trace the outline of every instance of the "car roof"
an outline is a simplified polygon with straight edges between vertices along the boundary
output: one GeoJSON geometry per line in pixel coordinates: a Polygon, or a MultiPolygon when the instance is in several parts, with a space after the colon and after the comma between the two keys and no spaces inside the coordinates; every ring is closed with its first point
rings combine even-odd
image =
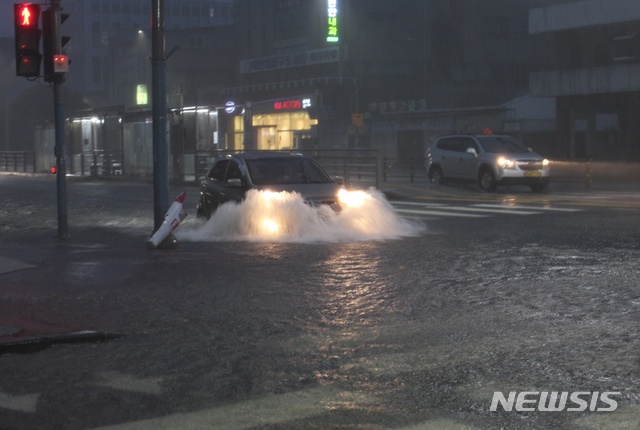
{"type": "Polygon", "coordinates": [[[261,159],[284,158],[306,158],[303,154],[297,153],[274,151],[247,151],[239,153],[234,154],[231,156],[247,160],[261,159]]]}

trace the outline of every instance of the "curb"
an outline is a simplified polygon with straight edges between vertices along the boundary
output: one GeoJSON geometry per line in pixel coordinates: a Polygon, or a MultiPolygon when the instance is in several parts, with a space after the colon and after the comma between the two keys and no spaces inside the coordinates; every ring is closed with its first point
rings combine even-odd
{"type": "Polygon", "coordinates": [[[108,333],[92,330],[79,330],[59,327],[54,325],[36,322],[31,320],[12,318],[4,318],[0,320],[0,355],[11,353],[27,353],[36,352],[55,344],[64,344],[98,342],[102,342],[112,340],[123,336],[115,333],[108,333]]]}

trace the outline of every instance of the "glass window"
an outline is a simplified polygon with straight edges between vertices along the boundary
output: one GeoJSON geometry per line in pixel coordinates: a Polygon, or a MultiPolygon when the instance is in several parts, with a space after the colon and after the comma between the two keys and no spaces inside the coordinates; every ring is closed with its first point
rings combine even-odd
{"type": "Polygon", "coordinates": [[[277,121],[277,126],[278,130],[282,131],[287,130],[291,130],[291,114],[287,113],[283,113],[285,114],[278,114],[277,121]]]}
{"type": "Polygon", "coordinates": [[[210,178],[216,180],[220,181],[224,181],[224,176],[228,166],[230,162],[229,160],[221,160],[214,165],[209,175],[210,178]]]}
{"type": "Polygon", "coordinates": [[[233,179],[242,179],[242,173],[240,168],[236,162],[235,161],[231,161],[230,163],[229,161],[229,167],[227,173],[226,180],[233,179]]]}
{"type": "Polygon", "coordinates": [[[525,153],[529,152],[526,147],[514,139],[506,136],[489,136],[480,138],[480,142],[482,147],[485,152],[494,153],[525,153]]]}
{"type": "Polygon", "coordinates": [[[252,182],[256,185],[290,184],[313,183],[322,183],[331,182],[330,178],[315,162],[310,159],[304,158],[269,158],[263,159],[247,160],[247,165],[252,182]]]}

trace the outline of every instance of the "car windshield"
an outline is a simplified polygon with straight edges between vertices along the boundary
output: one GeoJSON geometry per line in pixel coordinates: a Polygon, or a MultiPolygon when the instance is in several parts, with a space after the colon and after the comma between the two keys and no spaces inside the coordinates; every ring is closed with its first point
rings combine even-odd
{"type": "Polygon", "coordinates": [[[316,183],[327,183],[333,181],[324,170],[311,159],[303,158],[266,158],[262,159],[247,160],[247,165],[252,183],[256,185],[291,184],[316,183]]]}
{"type": "Polygon", "coordinates": [[[490,153],[526,153],[531,152],[526,147],[511,137],[505,136],[488,136],[486,137],[482,137],[477,140],[479,140],[484,151],[490,153]]]}

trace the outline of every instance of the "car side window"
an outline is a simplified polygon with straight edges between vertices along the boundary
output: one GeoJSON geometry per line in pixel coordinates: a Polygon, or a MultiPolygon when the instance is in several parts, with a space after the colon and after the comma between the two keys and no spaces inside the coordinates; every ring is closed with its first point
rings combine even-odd
{"type": "Polygon", "coordinates": [[[458,138],[460,139],[456,139],[454,145],[454,150],[457,152],[464,152],[466,147],[465,142],[466,139],[462,138],[458,138]]]}
{"type": "Polygon", "coordinates": [[[462,152],[466,152],[467,149],[472,148],[477,152],[475,153],[479,153],[477,145],[472,139],[464,139],[463,142],[462,148],[462,152]]]}
{"type": "Polygon", "coordinates": [[[466,149],[465,145],[465,141],[466,139],[455,137],[457,138],[450,138],[445,140],[444,143],[444,149],[448,151],[460,152],[464,152],[466,149]]]}
{"type": "Polygon", "coordinates": [[[227,173],[226,180],[233,179],[242,179],[242,173],[240,168],[236,162],[230,161],[229,166],[227,173]]]}
{"type": "Polygon", "coordinates": [[[211,179],[223,182],[227,168],[230,162],[229,160],[221,160],[214,165],[209,175],[211,179]]]}
{"type": "Polygon", "coordinates": [[[450,151],[456,151],[457,143],[457,139],[453,138],[447,138],[449,139],[444,139],[437,144],[438,148],[443,150],[450,151]]]}

